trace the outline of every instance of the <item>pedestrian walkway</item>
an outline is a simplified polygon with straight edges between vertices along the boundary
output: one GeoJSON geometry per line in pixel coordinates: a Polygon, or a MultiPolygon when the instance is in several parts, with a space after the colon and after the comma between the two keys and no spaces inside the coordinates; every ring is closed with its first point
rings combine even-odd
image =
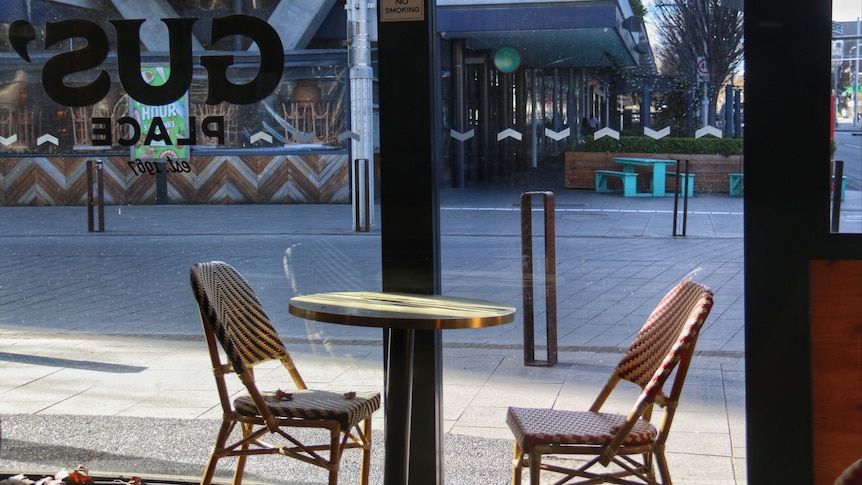
{"type": "MultiPolygon", "coordinates": [[[[295,294],[339,290],[377,290],[381,288],[379,226],[369,233],[354,233],[349,206],[111,206],[106,209],[106,232],[88,234],[84,207],[0,207],[0,311],[0,417],[3,429],[0,471],[51,471],[84,463],[92,470],[191,477],[201,474],[218,425],[219,407],[187,273],[192,263],[216,259],[230,262],[249,279],[311,387],[382,389],[382,331],[302,321],[287,314],[287,299],[295,294]]],[[[446,190],[441,193],[441,263],[444,294],[486,299],[522,308],[520,216],[519,195],[528,190],[553,190],[555,203],[559,361],[554,367],[524,367],[522,320],[496,328],[444,332],[444,376],[445,464],[447,484],[508,484],[512,441],[504,419],[508,405],[583,409],[589,405],[620,356],[660,297],[689,272],[715,291],[716,304],[703,331],[667,449],[675,482],[686,484],[745,484],[742,198],[700,194],[688,201],[686,236],[673,236],[673,199],[626,199],[618,195],[566,190],[525,179],[524,185],[446,190]]],[[[325,484],[325,473],[287,460],[250,460],[247,476],[264,483],[325,484]]],[[[383,412],[376,416],[372,483],[382,483],[383,412]]],[[[543,265],[540,206],[533,215],[537,272],[543,265]]],[[[358,467],[358,456],[345,455],[345,477],[358,467]]],[[[544,323],[544,297],[537,291],[537,323],[544,323]]],[[[545,340],[538,338],[540,359],[545,340]]],[[[620,401],[624,413],[630,402],[620,401]]]]}

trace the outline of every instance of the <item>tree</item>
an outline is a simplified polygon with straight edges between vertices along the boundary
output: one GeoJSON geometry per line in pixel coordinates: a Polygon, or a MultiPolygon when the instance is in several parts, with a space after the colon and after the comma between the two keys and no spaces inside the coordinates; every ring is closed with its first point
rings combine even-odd
{"type": "Polygon", "coordinates": [[[659,70],[664,75],[671,76],[692,87],[699,85],[696,67],[698,57],[705,57],[709,75],[706,85],[709,98],[708,123],[715,125],[717,97],[722,87],[738,68],[743,59],[744,45],[743,15],[741,11],[724,7],[725,0],[659,0],[650,11],[654,15],[659,46],[656,50],[659,70]]]}

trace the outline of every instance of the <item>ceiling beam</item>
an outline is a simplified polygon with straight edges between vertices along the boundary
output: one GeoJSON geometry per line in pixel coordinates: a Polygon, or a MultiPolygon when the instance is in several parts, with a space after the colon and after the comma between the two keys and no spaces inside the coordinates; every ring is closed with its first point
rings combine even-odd
{"type": "MultiPolygon", "coordinates": [[[[167,28],[160,20],[166,18],[179,18],[178,14],[167,0],[111,0],[111,3],[121,15],[123,19],[146,19],[141,28],[141,41],[148,51],[153,52],[169,51],[167,28]]],[[[192,41],[193,50],[198,51],[203,50],[203,45],[193,36],[192,41]]]]}
{"type": "Polygon", "coordinates": [[[336,0],[304,0],[300,2],[292,0],[281,0],[274,10],[268,21],[276,30],[281,38],[285,51],[305,49],[334,6],[336,0]]]}

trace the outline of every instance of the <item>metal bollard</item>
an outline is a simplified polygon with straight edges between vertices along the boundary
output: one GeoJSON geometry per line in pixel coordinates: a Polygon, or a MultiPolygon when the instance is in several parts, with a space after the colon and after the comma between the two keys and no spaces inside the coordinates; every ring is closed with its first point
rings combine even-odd
{"type": "Polygon", "coordinates": [[[682,227],[681,236],[686,236],[687,219],[689,172],[689,161],[687,158],[685,161],[684,173],[680,171],[680,166],[681,160],[676,160],[676,176],[674,182],[674,204],[673,227],[673,236],[681,235],[677,232],[678,228],[678,210],[680,187],[680,177],[682,177],[683,208],[682,227]]]}
{"type": "Polygon", "coordinates": [[[354,159],[354,176],[358,178],[360,173],[364,173],[363,181],[364,179],[364,199],[363,197],[365,211],[364,212],[364,227],[361,223],[360,214],[360,195],[358,190],[354,190],[353,199],[355,226],[355,232],[370,232],[370,214],[371,207],[370,182],[369,163],[368,159],[354,159]],[[362,172],[359,171],[362,166],[362,172]]]}
{"type": "Polygon", "coordinates": [[[836,233],[840,232],[841,193],[842,182],[844,169],[844,161],[840,160],[836,160],[834,163],[834,174],[832,178],[831,192],[832,202],[831,227],[831,232],[836,233]]]}
{"type": "Polygon", "coordinates": [[[104,191],[103,162],[99,161],[88,160],[86,163],[88,194],[87,200],[88,212],[88,232],[105,232],[104,213],[104,191]],[[93,171],[94,165],[97,173],[96,179],[97,193],[94,197],[94,188],[93,171]],[[95,229],[94,210],[98,210],[98,229],[95,229]]]}
{"type": "Polygon", "coordinates": [[[556,274],[555,245],[554,192],[544,191],[525,192],[521,196],[522,269],[524,332],[524,364],[530,366],[551,366],[555,364],[558,356],[557,335],[556,274]],[[535,194],[542,196],[544,213],[545,283],[547,352],[547,361],[535,360],[534,290],[534,284],[532,238],[532,198],[535,194]]]}

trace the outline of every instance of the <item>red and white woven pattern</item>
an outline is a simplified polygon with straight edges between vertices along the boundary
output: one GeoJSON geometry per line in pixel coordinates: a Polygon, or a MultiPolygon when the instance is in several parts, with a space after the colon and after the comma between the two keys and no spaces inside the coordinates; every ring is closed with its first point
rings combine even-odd
{"type": "MultiPolygon", "coordinates": [[[[536,444],[568,444],[605,445],[610,443],[616,430],[626,422],[626,416],[617,414],[533,408],[522,408],[510,407],[507,414],[507,423],[524,452],[530,452],[536,444]]],[[[623,446],[637,446],[651,443],[657,437],[657,429],[650,423],[640,418],[623,443],[623,446]]]]}
{"type": "MultiPolygon", "coordinates": [[[[284,399],[279,400],[273,392],[263,392],[267,407],[274,416],[308,419],[316,419],[337,420],[343,429],[349,429],[363,420],[380,407],[380,394],[376,392],[354,392],[355,396],[351,398],[346,397],[344,392],[316,390],[289,390],[290,400],[284,399]]],[[[251,396],[242,396],[234,400],[235,409],[239,414],[247,416],[259,416],[258,410],[251,396]]]]}
{"type": "MultiPolygon", "coordinates": [[[[663,367],[668,374],[679,360],[681,351],[687,347],[696,337],[712,306],[712,292],[701,284],[691,281],[682,281],[663,298],[649,317],[624,356],[617,366],[616,371],[621,378],[632,382],[644,389],[657,375],[657,370],[663,367]]],[[[651,392],[661,392],[661,389],[652,388],[651,392]]]]}
{"type": "Polygon", "coordinates": [[[253,291],[241,275],[227,263],[219,262],[209,262],[196,265],[198,282],[192,274],[192,285],[196,292],[206,297],[197,299],[204,302],[205,323],[209,325],[221,343],[235,369],[239,372],[264,361],[273,360],[283,360],[289,368],[293,366],[288,354],[261,304],[253,291]]]}

